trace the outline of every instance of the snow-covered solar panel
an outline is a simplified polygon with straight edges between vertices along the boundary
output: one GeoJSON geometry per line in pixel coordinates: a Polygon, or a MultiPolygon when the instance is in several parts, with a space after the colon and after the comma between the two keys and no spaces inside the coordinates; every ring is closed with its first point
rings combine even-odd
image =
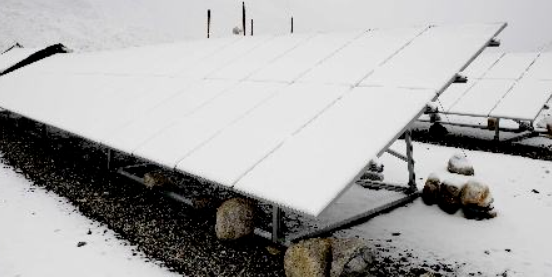
{"type": "Polygon", "coordinates": [[[360,85],[369,86],[391,86],[398,87],[432,89],[437,91],[450,81],[451,77],[463,70],[466,64],[466,57],[473,55],[477,50],[485,46],[485,38],[496,29],[493,25],[464,25],[462,26],[450,26],[434,27],[423,33],[403,50],[398,53],[397,57],[384,64],[368,78],[363,81],[360,85]],[[452,50],[456,54],[450,54],[452,50]]]}
{"type": "Polygon", "coordinates": [[[551,96],[551,53],[508,53],[504,54],[490,53],[481,56],[466,70],[469,81],[465,84],[455,84],[449,87],[440,97],[438,102],[440,111],[447,113],[472,116],[493,117],[533,121],[551,96]],[[473,64],[477,65],[474,70],[473,64]]]}
{"type": "Polygon", "coordinates": [[[30,48],[14,47],[9,50],[1,54],[0,55],[0,73],[9,68],[26,59],[33,54],[43,49],[44,48],[30,48]]]}
{"type": "Polygon", "coordinates": [[[134,48],[123,50],[56,56],[0,79],[0,107],[57,127],[118,150],[243,192],[249,195],[316,216],[348,187],[373,157],[382,153],[423,110],[425,105],[453,80],[457,72],[463,68],[505,27],[502,23],[463,26],[439,26],[354,32],[280,36],[238,37],[134,48]]]}

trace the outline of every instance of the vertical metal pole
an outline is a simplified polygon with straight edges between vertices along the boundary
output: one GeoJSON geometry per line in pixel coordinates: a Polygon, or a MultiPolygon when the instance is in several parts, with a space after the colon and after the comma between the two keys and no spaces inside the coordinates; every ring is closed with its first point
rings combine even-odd
{"type": "Polygon", "coordinates": [[[277,244],[281,233],[281,208],[277,205],[273,205],[272,224],[272,242],[277,244]]]}
{"type": "Polygon", "coordinates": [[[250,26],[250,35],[253,36],[253,25],[254,23],[252,18],[250,22],[251,23],[250,26]]]}
{"type": "Polygon", "coordinates": [[[243,35],[246,36],[246,11],[245,4],[246,3],[242,2],[242,23],[243,31],[243,35]]]}
{"type": "Polygon", "coordinates": [[[495,127],[495,132],[494,139],[495,141],[499,141],[499,136],[500,128],[499,130],[500,126],[499,128],[500,119],[498,118],[496,118],[495,127]]]}
{"type": "Polygon", "coordinates": [[[413,192],[417,191],[416,178],[414,168],[413,149],[412,145],[411,130],[407,129],[405,132],[406,153],[407,157],[407,163],[409,175],[409,179],[408,184],[411,192],[413,192]]]}
{"type": "Polygon", "coordinates": [[[294,32],[294,19],[295,18],[291,17],[291,28],[290,31],[292,35],[294,32]]]}
{"type": "Polygon", "coordinates": [[[109,149],[107,151],[107,170],[110,171],[111,171],[112,154],[112,150],[110,149],[109,149]]]}
{"type": "Polygon", "coordinates": [[[209,8],[207,11],[207,38],[210,38],[210,30],[211,16],[211,12],[209,8]]]}

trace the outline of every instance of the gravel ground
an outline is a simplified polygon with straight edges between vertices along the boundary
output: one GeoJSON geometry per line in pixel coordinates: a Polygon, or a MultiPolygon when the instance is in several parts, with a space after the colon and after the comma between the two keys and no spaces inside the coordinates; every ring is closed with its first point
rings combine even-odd
{"type": "MultiPolygon", "coordinates": [[[[80,139],[58,133],[45,137],[41,126],[24,119],[11,119],[0,116],[1,131],[0,150],[3,154],[3,162],[12,166],[35,184],[66,198],[84,215],[105,224],[156,262],[160,262],[171,269],[187,276],[284,276],[283,267],[284,248],[278,248],[277,254],[268,250],[269,242],[258,238],[249,238],[234,242],[220,242],[214,234],[215,213],[213,209],[196,210],[165,197],[158,191],[149,189],[123,177],[106,171],[106,156],[104,150],[80,139]]],[[[466,266],[457,263],[420,261],[411,250],[405,250],[403,255],[393,257],[387,254],[391,250],[381,246],[379,240],[369,242],[377,251],[376,263],[370,272],[375,276],[418,276],[425,272],[433,272],[437,276],[455,276],[456,267],[466,266]]],[[[217,196],[217,201],[234,196],[232,192],[209,186],[202,185],[197,180],[180,176],[181,189],[184,194],[217,196]]],[[[296,230],[307,226],[301,226],[302,216],[288,213],[284,220],[287,228],[296,230]]],[[[260,204],[261,218],[258,226],[269,226],[270,206],[260,204]]],[[[117,165],[130,164],[135,161],[122,155],[116,155],[117,165]]]]}

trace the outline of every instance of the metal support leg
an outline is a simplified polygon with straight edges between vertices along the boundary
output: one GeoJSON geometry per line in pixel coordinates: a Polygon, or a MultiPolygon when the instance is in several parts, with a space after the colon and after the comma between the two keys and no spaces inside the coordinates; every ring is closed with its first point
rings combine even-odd
{"type": "Polygon", "coordinates": [[[496,118],[495,132],[494,139],[495,141],[499,141],[499,135],[500,129],[499,127],[500,123],[500,119],[498,118],[496,118]]]}
{"type": "Polygon", "coordinates": [[[271,239],[273,243],[278,243],[281,232],[281,221],[282,223],[281,214],[281,208],[277,205],[273,205],[272,224],[272,235],[271,239]]]}
{"type": "Polygon", "coordinates": [[[409,179],[408,183],[410,190],[410,192],[413,192],[417,191],[416,178],[414,168],[413,149],[412,145],[411,130],[406,130],[405,133],[406,152],[407,158],[407,164],[409,175],[409,179]]]}
{"type": "Polygon", "coordinates": [[[112,155],[112,151],[113,150],[109,149],[107,151],[107,170],[110,171],[111,171],[112,155]]]}

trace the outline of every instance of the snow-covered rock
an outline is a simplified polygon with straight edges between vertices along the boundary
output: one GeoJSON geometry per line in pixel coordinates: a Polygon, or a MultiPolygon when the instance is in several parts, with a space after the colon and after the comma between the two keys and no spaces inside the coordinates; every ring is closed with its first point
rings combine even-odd
{"type": "Polygon", "coordinates": [[[462,187],[460,195],[461,204],[465,206],[466,205],[476,205],[482,207],[488,207],[491,203],[493,199],[488,186],[475,179],[471,179],[462,187]]]}
{"type": "Polygon", "coordinates": [[[327,277],[330,270],[332,254],[331,249],[331,243],[330,239],[322,238],[315,238],[302,241],[289,247],[286,252],[284,258],[284,266],[286,277],[327,277]]]}
{"type": "Polygon", "coordinates": [[[235,35],[242,35],[243,33],[243,32],[242,28],[241,28],[237,26],[232,29],[232,33],[235,35]]]}
{"type": "Polygon", "coordinates": [[[465,184],[461,190],[460,195],[460,199],[464,214],[466,218],[473,219],[479,219],[492,218],[498,215],[497,214],[492,205],[493,199],[488,186],[475,179],[471,179],[465,184]]]}
{"type": "Polygon", "coordinates": [[[454,173],[471,176],[474,175],[474,169],[472,165],[464,155],[460,153],[456,153],[449,159],[448,164],[448,171],[452,173],[454,173]]]}
{"type": "Polygon", "coordinates": [[[425,185],[422,192],[422,199],[425,204],[430,205],[436,204],[438,202],[439,192],[441,181],[439,177],[439,176],[434,173],[431,173],[427,179],[425,183],[425,185]]]}
{"type": "Polygon", "coordinates": [[[449,214],[453,214],[458,211],[461,206],[459,197],[462,185],[454,179],[445,179],[440,185],[438,200],[438,204],[441,209],[449,214]]]}
{"type": "Polygon", "coordinates": [[[255,207],[250,200],[239,198],[233,198],[226,201],[217,209],[215,230],[217,238],[224,240],[233,240],[248,236],[253,234],[255,226],[255,207]]]}

